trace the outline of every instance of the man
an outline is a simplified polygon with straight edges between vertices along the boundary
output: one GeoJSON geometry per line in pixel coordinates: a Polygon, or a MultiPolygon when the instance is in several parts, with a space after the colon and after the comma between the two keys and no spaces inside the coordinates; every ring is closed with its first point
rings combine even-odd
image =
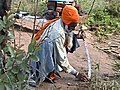
{"type": "Polygon", "coordinates": [[[52,22],[44,31],[40,37],[37,41],[37,42],[41,42],[40,46],[40,50],[38,54],[39,59],[40,61],[36,63],[34,62],[32,62],[32,73],[35,73],[36,71],[35,66],[37,66],[37,70],[38,72],[39,73],[35,74],[35,78],[37,75],[37,79],[39,76],[40,78],[42,77],[46,78],[48,75],[48,77],[50,80],[54,80],[55,78],[53,73],[58,71],[58,65],[66,72],[73,75],[77,78],[82,81],[86,81],[88,80],[86,76],[80,73],[71,66],[68,60],[66,51],[66,47],[70,48],[72,47],[71,40],[72,36],[69,40],[66,36],[71,36],[71,31],[75,29],[76,26],[78,21],[79,21],[79,15],[77,10],[74,6],[68,5],[66,5],[63,9],[62,13],[62,17],[60,19],[56,19],[56,21],[52,22]]]}

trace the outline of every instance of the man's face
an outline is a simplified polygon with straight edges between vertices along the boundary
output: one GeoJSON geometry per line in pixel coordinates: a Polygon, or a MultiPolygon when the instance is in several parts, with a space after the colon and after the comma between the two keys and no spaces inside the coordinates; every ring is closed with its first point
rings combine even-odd
{"type": "Polygon", "coordinates": [[[68,30],[72,31],[76,29],[75,28],[77,25],[77,23],[70,23],[68,26],[68,30]]]}

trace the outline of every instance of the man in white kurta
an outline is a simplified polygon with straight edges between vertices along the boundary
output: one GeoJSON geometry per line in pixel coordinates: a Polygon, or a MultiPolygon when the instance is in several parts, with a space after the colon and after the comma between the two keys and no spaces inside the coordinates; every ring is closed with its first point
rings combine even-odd
{"type": "MultiPolygon", "coordinates": [[[[41,61],[37,62],[37,69],[39,70],[37,74],[38,74],[36,78],[41,77],[39,78],[44,77],[44,78],[48,76],[51,72],[55,71],[55,73],[58,69],[57,70],[58,65],[66,72],[71,74],[78,78],[79,79],[86,79],[86,77],[81,74],[71,66],[69,62],[67,57],[66,48],[65,46],[69,47],[68,48],[72,46],[71,41],[72,41],[72,37],[70,36],[69,35],[71,35],[71,31],[74,29],[77,24],[77,23],[79,20],[79,15],[77,9],[72,6],[68,5],[66,5],[63,9],[62,16],[63,17],[59,19],[54,22],[51,23],[44,31],[37,42],[42,41],[43,41],[41,45],[40,43],[40,50],[38,54],[39,60],[41,61]],[[70,37],[69,42],[66,46],[66,36],[67,35],[70,37]]],[[[35,67],[36,65],[36,63],[34,62],[32,62],[32,67],[35,67]]],[[[33,69],[33,72],[35,72],[35,69],[33,69]]]]}

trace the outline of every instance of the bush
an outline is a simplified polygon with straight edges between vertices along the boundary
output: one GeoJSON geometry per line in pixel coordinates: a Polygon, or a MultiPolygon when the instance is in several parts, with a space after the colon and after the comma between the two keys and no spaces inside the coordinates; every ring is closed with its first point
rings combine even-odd
{"type": "Polygon", "coordinates": [[[31,60],[37,61],[39,60],[37,56],[36,57],[38,49],[36,46],[36,41],[34,40],[33,39],[31,43],[30,43],[28,48],[28,52],[26,54],[24,50],[20,50],[20,49],[22,46],[23,45],[17,46],[12,46],[12,43],[10,42],[13,42],[15,38],[14,37],[14,30],[10,28],[14,23],[15,22],[13,18],[14,17],[13,13],[12,15],[5,16],[4,15],[3,20],[4,21],[0,20],[0,89],[3,90],[26,90],[28,88],[29,84],[29,80],[31,76],[30,75],[30,68],[29,64],[31,60]]]}
{"type": "Polygon", "coordinates": [[[119,17],[120,15],[120,5],[119,1],[115,1],[117,0],[110,2],[105,8],[109,15],[112,15],[114,17],[119,17]]]}
{"type": "Polygon", "coordinates": [[[38,0],[38,3],[37,0],[19,0],[17,1],[13,1],[11,10],[14,14],[17,10],[18,9],[18,10],[22,11],[26,11],[30,13],[32,15],[34,15],[35,10],[34,10],[37,5],[37,9],[36,7],[37,11],[36,14],[40,16],[42,16],[47,7],[46,4],[46,0],[38,0]],[[18,5],[20,4],[20,6],[18,5]],[[17,8],[19,7],[19,9],[17,8]],[[20,3],[20,2],[21,2],[22,3],[20,3]]]}

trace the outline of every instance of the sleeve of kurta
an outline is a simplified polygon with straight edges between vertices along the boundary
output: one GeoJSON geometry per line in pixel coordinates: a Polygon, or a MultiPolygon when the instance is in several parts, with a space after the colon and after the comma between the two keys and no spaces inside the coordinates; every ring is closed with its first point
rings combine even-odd
{"type": "Polygon", "coordinates": [[[55,47],[54,45],[55,49],[54,48],[55,52],[56,56],[55,54],[56,57],[56,61],[59,66],[61,66],[64,71],[72,74],[76,74],[77,71],[71,66],[69,62],[67,57],[66,48],[64,46],[64,42],[65,40],[64,35],[60,35],[62,34],[58,35],[60,37],[56,39],[54,43],[55,43],[55,47]]]}

